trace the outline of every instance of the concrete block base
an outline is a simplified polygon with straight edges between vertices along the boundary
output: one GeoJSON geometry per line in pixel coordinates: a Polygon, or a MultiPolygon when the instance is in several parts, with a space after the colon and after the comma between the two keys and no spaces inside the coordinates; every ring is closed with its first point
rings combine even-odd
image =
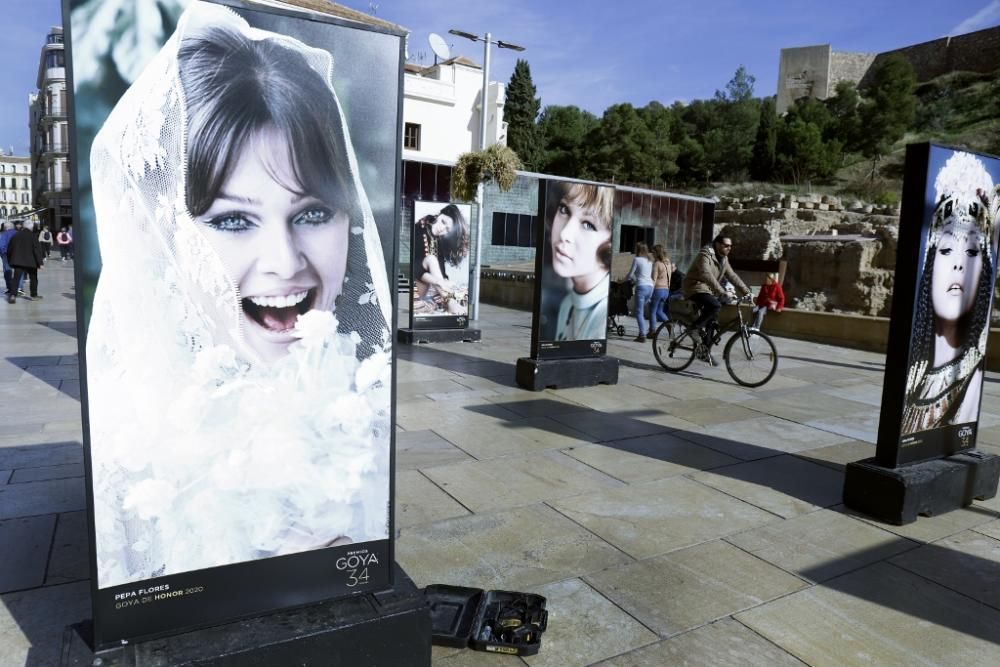
{"type": "Polygon", "coordinates": [[[125,667],[131,665],[155,665],[159,667],[263,667],[277,665],[368,665],[390,667],[401,665],[431,666],[431,628],[430,613],[422,593],[397,565],[394,590],[351,597],[247,619],[215,627],[207,628],[94,653],[89,647],[89,622],[68,627],[64,634],[60,665],[64,667],[125,667]]]}
{"type": "Polygon", "coordinates": [[[418,329],[400,328],[398,332],[398,343],[403,344],[458,342],[479,342],[481,338],[481,330],[473,328],[457,329],[418,329]]]}
{"type": "Polygon", "coordinates": [[[617,384],[619,365],[618,359],[601,355],[600,357],[569,359],[536,359],[525,357],[518,359],[516,367],[516,381],[519,386],[534,391],[539,391],[549,388],[565,388],[594,386],[600,384],[617,384]]]}
{"type": "Polygon", "coordinates": [[[851,508],[880,520],[898,525],[914,522],[920,514],[932,516],[970,505],[974,499],[982,500],[995,497],[1000,479],[1000,457],[972,450],[944,458],[901,466],[896,468],[887,468],[877,465],[873,457],[847,464],[843,496],[844,504],[851,508]]]}

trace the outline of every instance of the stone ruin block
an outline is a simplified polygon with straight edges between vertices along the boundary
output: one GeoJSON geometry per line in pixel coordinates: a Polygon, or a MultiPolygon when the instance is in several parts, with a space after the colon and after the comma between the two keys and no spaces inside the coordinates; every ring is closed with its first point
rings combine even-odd
{"type": "Polygon", "coordinates": [[[730,237],[734,244],[734,257],[742,259],[758,259],[773,260],[781,258],[783,251],[780,239],[780,222],[771,222],[766,224],[752,225],[746,225],[730,224],[722,226],[717,232],[730,237]]]}

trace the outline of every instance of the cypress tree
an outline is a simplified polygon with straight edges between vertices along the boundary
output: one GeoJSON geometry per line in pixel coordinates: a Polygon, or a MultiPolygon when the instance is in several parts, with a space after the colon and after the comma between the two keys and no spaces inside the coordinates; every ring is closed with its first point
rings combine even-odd
{"type": "Polygon", "coordinates": [[[518,59],[507,88],[504,112],[504,118],[508,125],[507,132],[507,145],[514,150],[528,169],[538,169],[541,155],[539,137],[536,121],[541,106],[540,99],[536,97],[536,88],[532,81],[529,65],[526,60],[518,59]]]}

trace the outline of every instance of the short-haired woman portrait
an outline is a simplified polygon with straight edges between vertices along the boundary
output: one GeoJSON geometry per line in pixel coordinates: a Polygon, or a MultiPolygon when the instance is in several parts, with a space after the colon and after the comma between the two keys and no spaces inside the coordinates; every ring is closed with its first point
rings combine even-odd
{"type": "Polygon", "coordinates": [[[993,179],[980,159],[968,153],[955,151],[936,175],[934,183],[935,196],[916,299],[910,358],[901,435],[953,425],[977,422],[980,405],[984,359],[996,265],[995,224],[997,197],[993,179]]]}
{"type": "Polygon", "coordinates": [[[229,8],[195,1],[181,16],[176,31],[116,104],[93,143],[90,166],[102,266],[85,343],[99,588],[163,575],[388,537],[392,302],[382,248],[336,88],[338,74],[329,52],[280,34],[254,28],[229,8]]]}
{"type": "MultiPolygon", "coordinates": [[[[470,231],[467,215],[461,210],[468,205],[447,204],[435,212],[422,216],[415,224],[412,238],[413,248],[413,307],[415,315],[466,315],[468,311],[468,262],[470,231]]],[[[415,211],[426,206],[431,202],[415,202],[415,211]]]]}
{"type": "Polygon", "coordinates": [[[612,251],[613,188],[587,184],[549,181],[547,186],[545,219],[547,246],[544,250],[543,280],[548,287],[542,291],[542,312],[553,314],[543,320],[541,339],[549,341],[565,341],[605,339],[607,323],[607,302],[612,251]]]}

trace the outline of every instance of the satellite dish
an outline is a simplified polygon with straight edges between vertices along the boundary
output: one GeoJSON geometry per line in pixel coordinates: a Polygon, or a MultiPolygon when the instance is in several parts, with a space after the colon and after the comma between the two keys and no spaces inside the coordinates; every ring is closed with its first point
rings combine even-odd
{"type": "Polygon", "coordinates": [[[431,33],[428,39],[430,46],[436,57],[444,61],[448,60],[451,56],[449,47],[443,38],[439,35],[435,33],[431,33]]]}

